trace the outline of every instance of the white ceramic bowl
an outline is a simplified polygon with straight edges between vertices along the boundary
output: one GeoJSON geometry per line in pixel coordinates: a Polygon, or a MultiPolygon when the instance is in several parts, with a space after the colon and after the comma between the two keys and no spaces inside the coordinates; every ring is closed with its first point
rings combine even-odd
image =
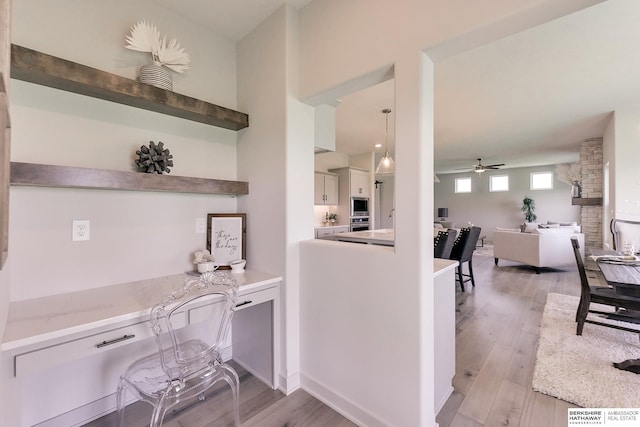
{"type": "Polygon", "coordinates": [[[246,260],[242,259],[238,259],[240,260],[235,260],[230,263],[230,268],[231,266],[232,273],[242,273],[244,272],[244,268],[246,264],[246,260]]]}
{"type": "Polygon", "coordinates": [[[207,262],[202,262],[197,264],[197,268],[199,273],[209,272],[210,271],[214,271],[216,268],[215,264],[212,260],[207,262]]]}

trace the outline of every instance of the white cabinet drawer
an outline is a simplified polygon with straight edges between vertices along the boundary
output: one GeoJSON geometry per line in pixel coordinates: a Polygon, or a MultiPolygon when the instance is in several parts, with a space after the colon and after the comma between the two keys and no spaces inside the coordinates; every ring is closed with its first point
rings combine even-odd
{"type": "Polygon", "coordinates": [[[329,229],[317,229],[316,232],[316,238],[323,238],[332,237],[334,233],[333,229],[331,228],[327,228],[329,229]]]}
{"type": "MultiPolygon", "coordinates": [[[[221,301],[214,301],[214,302],[195,308],[189,310],[188,324],[194,324],[215,318],[219,318],[223,306],[221,301]]],[[[251,307],[258,304],[271,300],[274,298],[269,291],[269,289],[245,294],[238,296],[236,307],[236,311],[251,307]]]]}
{"type": "Polygon", "coordinates": [[[278,288],[270,288],[254,292],[245,294],[238,297],[238,301],[236,305],[236,311],[251,307],[265,302],[273,300],[278,297],[278,288]]]}
{"type": "MultiPolygon", "coordinates": [[[[81,338],[20,354],[15,355],[15,376],[25,375],[39,370],[49,368],[70,361],[98,354],[102,352],[151,337],[153,333],[148,320],[86,337],[81,338]]],[[[186,318],[185,313],[178,313],[179,318],[176,318],[176,324],[186,325],[186,318]]]]}

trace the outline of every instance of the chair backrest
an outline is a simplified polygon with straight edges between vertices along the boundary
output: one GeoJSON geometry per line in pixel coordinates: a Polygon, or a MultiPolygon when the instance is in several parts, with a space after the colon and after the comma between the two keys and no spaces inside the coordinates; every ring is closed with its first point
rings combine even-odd
{"type": "Polygon", "coordinates": [[[472,259],[473,251],[475,250],[482,228],[473,226],[469,228],[462,228],[459,236],[456,240],[449,258],[461,262],[466,262],[472,259]]]}
{"type": "Polygon", "coordinates": [[[457,237],[457,230],[450,229],[446,231],[440,231],[434,239],[434,257],[437,258],[449,259],[453,248],[454,243],[457,237]]]}
{"type": "Polygon", "coordinates": [[[581,284],[581,292],[586,296],[590,291],[590,287],[586,273],[582,256],[580,249],[580,245],[577,237],[573,236],[570,238],[579,272],[581,284]]]}
{"type": "Polygon", "coordinates": [[[164,298],[160,303],[152,307],[150,319],[152,328],[158,346],[162,368],[169,377],[176,380],[183,381],[212,364],[220,360],[220,353],[229,331],[237,299],[237,282],[228,272],[208,272],[202,274],[199,278],[187,279],[182,287],[164,298]],[[207,321],[193,327],[184,328],[188,321],[193,324],[198,320],[196,315],[190,311],[194,307],[205,314],[207,321]]]}
{"type": "Polygon", "coordinates": [[[629,242],[633,244],[636,252],[640,251],[640,222],[636,221],[616,219],[611,219],[610,227],[613,237],[613,249],[619,251],[623,251],[625,242],[629,242]]]}

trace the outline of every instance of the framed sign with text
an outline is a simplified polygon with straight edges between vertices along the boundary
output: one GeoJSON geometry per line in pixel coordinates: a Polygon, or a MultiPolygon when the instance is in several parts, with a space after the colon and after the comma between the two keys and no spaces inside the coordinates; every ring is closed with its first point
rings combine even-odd
{"type": "Polygon", "coordinates": [[[228,269],[232,261],[240,259],[246,259],[246,214],[242,213],[230,213],[226,214],[207,214],[207,238],[206,247],[213,256],[215,264],[222,269],[228,269]]]}

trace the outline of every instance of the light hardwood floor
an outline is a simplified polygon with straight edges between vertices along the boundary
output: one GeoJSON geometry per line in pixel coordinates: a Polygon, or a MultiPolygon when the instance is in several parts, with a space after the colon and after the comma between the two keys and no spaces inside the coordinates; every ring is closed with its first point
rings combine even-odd
{"type": "MultiPolygon", "coordinates": [[[[541,318],[548,292],[579,296],[580,288],[577,267],[571,266],[562,269],[545,269],[539,274],[529,267],[501,260],[498,267],[494,266],[494,258],[486,256],[473,256],[476,287],[456,295],[457,310],[456,317],[456,375],[454,379],[454,392],[437,417],[440,427],[508,426],[513,427],[567,427],[567,409],[576,405],[533,391],[531,386],[541,318]]],[[[590,280],[600,280],[595,272],[589,272],[590,280]]]]}
{"type": "MultiPolygon", "coordinates": [[[[545,269],[538,275],[530,268],[513,263],[500,261],[500,266],[495,268],[493,258],[486,256],[474,256],[475,289],[467,284],[465,293],[456,292],[456,375],[454,379],[454,392],[437,417],[440,427],[508,426],[513,427],[565,427],[567,423],[567,409],[574,405],[533,391],[531,387],[540,322],[547,294],[553,292],[579,296],[579,277],[574,265],[562,270],[545,269]]],[[[355,425],[300,389],[288,396],[271,389],[238,367],[241,380],[240,413],[243,426],[276,427],[338,427],[355,425]]],[[[204,401],[177,410],[166,419],[165,425],[169,427],[198,427],[231,426],[228,388],[221,387],[222,391],[216,390],[204,401]]],[[[137,403],[127,408],[127,427],[147,426],[150,415],[150,405],[137,403]]],[[[115,418],[112,414],[87,425],[91,427],[115,426],[115,418]]]]}

